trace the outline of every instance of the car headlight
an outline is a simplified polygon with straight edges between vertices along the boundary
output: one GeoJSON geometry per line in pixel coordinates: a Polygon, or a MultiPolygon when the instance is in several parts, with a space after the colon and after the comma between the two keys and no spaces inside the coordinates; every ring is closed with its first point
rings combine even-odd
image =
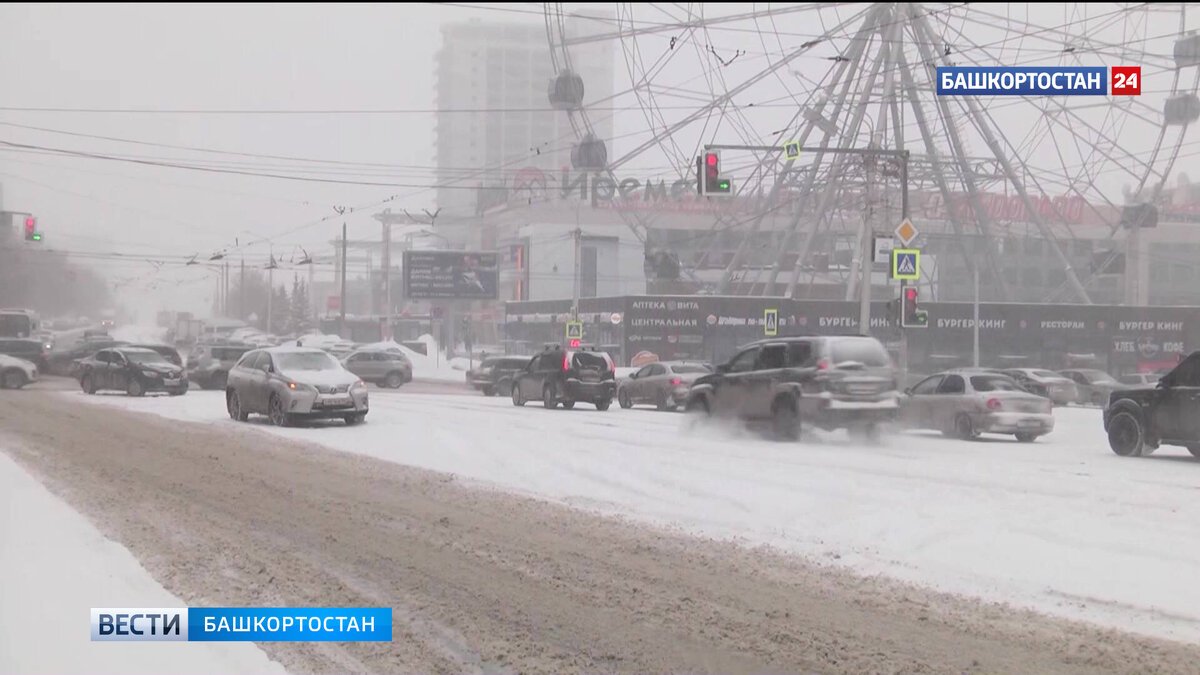
{"type": "Polygon", "coordinates": [[[360,380],[351,385],[350,390],[353,391],[361,391],[367,388],[365,384],[362,380],[360,380]]]}
{"type": "Polygon", "coordinates": [[[149,378],[154,378],[160,376],[157,372],[150,370],[141,371],[143,376],[149,378]]]}

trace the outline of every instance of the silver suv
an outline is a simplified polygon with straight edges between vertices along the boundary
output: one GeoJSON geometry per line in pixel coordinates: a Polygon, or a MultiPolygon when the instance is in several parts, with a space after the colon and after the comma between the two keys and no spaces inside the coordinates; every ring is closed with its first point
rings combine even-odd
{"type": "Polygon", "coordinates": [[[376,350],[361,350],[350,354],[341,360],[343,366],[363,380],[384,387],[395,389],[412,380],[413,374],[412,362],[400,352],[376,350]]]}
{"type": "Polygon", "coordinates": [[[368,393],[364,383],[329,354],[319,349],[295,347],[276,347],[248,352],[235,365],[229,373],[226,391],[227,411],[235,421],[245,421],[251,413],[265,414],[275,426],[288,426],[298,419],[341,418],[350,426],[361,422],[368,412],[368,393]]]}

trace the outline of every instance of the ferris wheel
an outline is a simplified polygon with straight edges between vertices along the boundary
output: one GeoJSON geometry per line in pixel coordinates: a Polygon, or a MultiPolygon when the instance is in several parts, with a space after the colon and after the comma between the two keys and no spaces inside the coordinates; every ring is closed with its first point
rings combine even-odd
{"type": "MultiPolygon", "coordinates": [[[[711,229],[696,234],[707,253],[683,261],[683,273],[699,281],[701,266],[721,268],[704,283],[708,291],[726,293],[737,283],[746,292],[789,296],[815,277],[816,244],[842,239],[857,247],[874,231],[889,231],[899,220],[902,203],[897,159],[817,150],[790,157],[776,150],[786,141],[813,148],[905,151],[908,192],[944,205],[943,221],[952,245],[942,253],[981,273],[1000,300],[1018,299],[1002,271],[1003,241],[1016,235],[1043,239],[1066,278],[1044,300],[1092,302],[1089,290],[1121,255],[1127,233],[1149,223],[1177,160],[1189,156],[1186,132],[1200,117],[1200,37],[1187,31],[1186,4],[989,5],[900,3],[749,5],[749,11],[710,17],[701,3],[619,3],[611,20],[599,21],[583,36],[567,27],[572,14],[559,3],[544,3],[544,17],[554,73],[549,100],[568,116],[577,141],[571,159],[576,169],[600,172],[617,181],[617,172],[642,170],[687,179],[707,146],[745,149],[724,154],[723,171],[734,176],[737,197],[758,196],[757,207],[715,210],[711,229]],[[1141,66],[1141,96],[984,97],[935,95],[937,66],[1141,66]],[[624,66],[616,96],[596,104],[589,100],[573,56],[581,46],[611,40],[624,66]],[[1076,269],[1062,242],[1074,236],[1081,219],[1106,228],[1115,245],[1088,269],[1076,269]],[[612,119],[622,132],[614,141],[597,133],[598,120],[612,119]]],[[[644,243],[649,235],[650,223],[644,214],[618,212],[644,243]]],[[[847,299],[855,292],[855,268],[843,269],[847,299]]]]}

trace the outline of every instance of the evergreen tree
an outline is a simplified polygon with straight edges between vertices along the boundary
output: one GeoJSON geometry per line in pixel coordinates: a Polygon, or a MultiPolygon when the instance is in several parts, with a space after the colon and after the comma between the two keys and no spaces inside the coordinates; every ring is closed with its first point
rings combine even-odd
{"type": "Polygon", "coordinates": [[[312,327],[313,323],[311,313],[307,284],[296,275],[294,276],[290,302],[290,313],[288,325],[288,332],[292,334],[301,334],[312,327]]]}
{"type": "Polygon", "coordinates": [[[283,286],[278,286],[273,289],[273,296],[271,310],[271,332],[278,335],[286,334],[287,329],[287,324],[291,313],[290,302],[286,288],[283,286]]]}

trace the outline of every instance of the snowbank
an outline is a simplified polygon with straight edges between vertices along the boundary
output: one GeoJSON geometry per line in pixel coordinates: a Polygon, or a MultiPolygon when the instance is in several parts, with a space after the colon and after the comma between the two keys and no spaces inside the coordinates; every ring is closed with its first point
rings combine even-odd
{"type": "Polygon", "coordinates": [[[162,588],[125,548],[103,537],[87,520],[56,498],[7,456],[0,452],[0,498],[6,508],[0,510],[0,621],[0,673],[283,673],[287,672],[252,643],[91,643],[87,619],[92,607],[184,607],[185,603],[162,588]]]}

